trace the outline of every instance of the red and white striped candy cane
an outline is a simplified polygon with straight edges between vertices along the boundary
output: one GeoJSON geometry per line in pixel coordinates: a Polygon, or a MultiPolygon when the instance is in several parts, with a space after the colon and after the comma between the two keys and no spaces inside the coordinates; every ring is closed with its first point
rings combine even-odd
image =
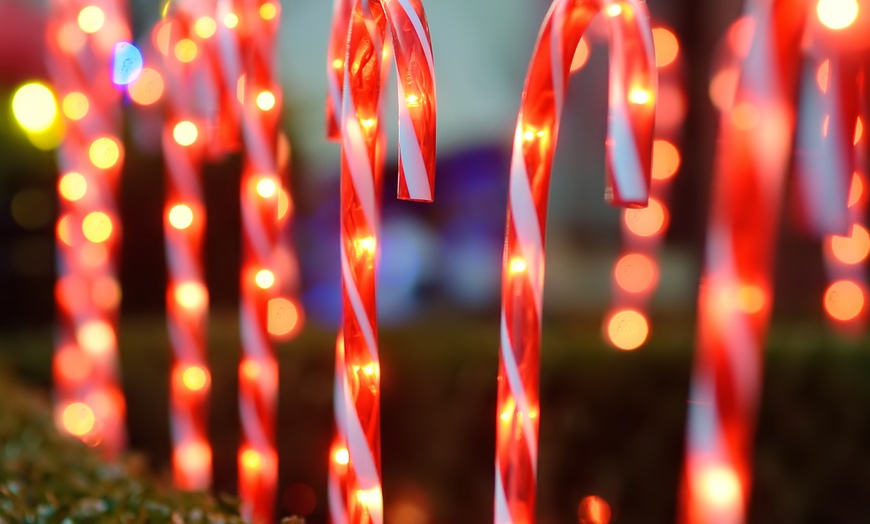
{"type": "Polygon", "coordinates": [[[354,5],[349,29],[343,93],[341,133],[342,153],[341,198],[341,255],[342,267],[344,360],[344,395],[335,400],[344,404],[338,411],[344,413],[349,465],[346,481],[349,522],[382,524],[383,508],[380,474],[380,389],[375,296],[375,272],[378,238],[378,201],[376,183],[383,153],[383,136],[380,130],[380,101],[385,41],[389,32],[399,78],[399,198],[418,201],[431,201],[434,183],[436,106],[433,57],[425,14],[419,0],[357,0],[354,5]]]}
{"type": "Polygon", "coordinates": [[[347,39],[351,12],[353,8],[354,0],[334,0],[327,60],[327,89],[325,111],[327,137],[332,140],[340,140],[341,113],[342,95],[345,61],[347,53],[347,39]]]}
{"type": "Polygon", "coordinates": [[[808,3],[790,0],[749,0],[744,11],[752,22],[751,46],[740,64],[740,77],[733,105],[721,114],[720,137],[712,189],[713,199],[699,299],[697,352],[689,399],[681,522],[689,524],[728,524],[744,522],[751,485],[751,459],[761,378],[762,352],[772,306],[771,270],[783,190],[792,144],[795,100],[800,62],[799,50],[808,3]]]}
{"type": "Polygon", "coordinates": [[[539,412],[538,395],[546,208],[551,169],[572,58],[582,35],[593,18],[600,12],[605,15],[609,30],[611,60],[607,149],[607,197],[616,204],[640,207],[647,203],[654,110],[657,85],[652,38],[645,4],[637,0],[618,1],[600,0],[556,0],[547,14],[530,65],[515,134],[509,186],[509,203],[503,273],[495,480],[495,522],[499,524],[525,524],[534,522],[539,412]]]}
{"type": "Polygon", "coordinates": [[[349,461],[349,454],[347,446],[346,416],[344,412],[344,402],[347,377],[345,372],[346,366],[344,355],[344,341],[340,331],[336,341],[334,386],[334,411],[335,433],[330,451],[328,474],[328,495],[330,522],[334,524],[349,524],[349,518],[347,502],[347,472],[349,461]]]}
{"type": "Polygon", "coordinates": [[[208,49],[206,41],[213,33],[213,28],[203,26],[203,19],[213,13],[213,7],[202,1],[182,0],[172,4],[171,16],[161,23],[169,24],[168,52],[164,58],[164,70],[168,91],[168,101],[162,136],[167,178],[164,215],[164,232],[168,270],[167,307],[167,320],[173,356],[170,390],[170,408],[173,443],[173,468],[175,484],[183,489],[204,490],[211,486],[212,452],[208,437],[208,405],[210,378],[207,357],[208,294],[201,259],[201,252],[206,216],[201,178],[202,166],[208,143],[207,131],[209,127],[208,108],[197,105],[203,92],[217,93],[218,86],[213,84],[209,90],[198,89],[209,78],[208,49]]]}
{"type": "Polygon", "coordinates": [[[117,210],[117,192],[123,157],[123,147],[120,136],[120,96],[112,78],[115,43],[131,40],[126,17],[126,2],[118,0],[53,0],[47,31],[48,67],[65,111],[67,135],[58,152],[60,169],[59,190],[60,213],[57,228],[57,287],[58,323],[54,368],[59,420],[61,427],[94,445],[102,442],[105,453],[113,457],[125,447],[125,401],[119,385],[117,346],[117,321],[120,292],[116,264],[121,235],[120,219],[117,210]]]}
{"type": "Polygon", "coordinates": [[[649,206],[643,209],[626,209],[621,211],[622,252],[613,269],[613,300],[610,312],[605,317],[603,333],[609,343],[622,350],[634,350],[646,341],[649,332],[648,303],[657,288],[660,273],[658,255],[669,225],[669,203],[672,184],[680,164],[679,140],[685,115],[685,98],[683,62],[678,41],[673,32],[661,25],[652,29],[656,54],[656,66],[658,70],[660,102],[657,106],[655,136],[653,147],[649,206]]]}

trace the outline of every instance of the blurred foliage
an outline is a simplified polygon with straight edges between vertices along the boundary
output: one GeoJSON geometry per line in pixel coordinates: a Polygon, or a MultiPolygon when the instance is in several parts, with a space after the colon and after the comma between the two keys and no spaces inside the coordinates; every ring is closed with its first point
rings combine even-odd
{"type": "MultiPolygon", "coordinates": [[[[693,342],[693,316],[688,312],[682,316],[653,318],[653,335],[647,346],[635,352],[617,352],[602,343],[599,319],[587,317],[547,318],[543,334],[538,524],[577,522],[577,505],[584,496],[599,495],[611,505],[614,524],[674,522],[676,515],[693,342]]],[[[382,446],[386,521],[440,524],[491,521],[498,333],[497,310],[475,318],[446,309],[401,329],[381,329],[382,387],[382,446]],[[402,519],[416,511],[428,516],[427,520],[402,519]]],[[[766,350],[749,523],[868,522],[870,506],[870,337],[841,342],[819,321],[776,318],[766,350]]],[[[327,522],[326,469],[332,432],[332,390],[334,331],[310,326],[294,341],[279,344],[280,386],[278,441],[280,457],[280,515],[301,514],[314,524],[327,522]],[[309,487],[315,495],[315,506],[294,495],[309,487]]],[[[145,454],[159,471],[168,471],[170,452],[167,404],[169,349],[161,318],[125,316],[120,339],[131,445],[145,454]]],[[[234,493],[239,437],[236,390],[239,353],[238,326],[234,312],[213,313],[209,345],[213,387],[210,432],[214,452],[216,490],[234,493]]],[[[51,342],[48,330],[0,334],[0,357],[14,364],[19,376],[46,388],[49,384],[51,342]]]]}
{"type": "Polygon", "coordinates": [[[11,384],[5,375],[0,382],[0,523],[59,524],[145,523],[242,524],[236,502],[226,496],[216,500],[206,494],[179,492],[162,487],[147,475],[144,461],[133,454],[120,463],[107,463],[100,458],[97,451],[86,446],[76,439],[59,434],[55,429],[48,404],[33,392],[11,384]]]}

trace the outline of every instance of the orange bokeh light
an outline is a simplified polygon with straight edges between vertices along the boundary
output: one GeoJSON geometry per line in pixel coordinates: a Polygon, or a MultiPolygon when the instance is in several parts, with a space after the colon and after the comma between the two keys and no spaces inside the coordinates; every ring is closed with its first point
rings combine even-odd
{"type": "Polygon", "coordinates": [[[55,373],[63,377],[66,382],[76,383],[85,380],[91,372],[92,367],[86,355],[73,346],[68,346],[60,349],[55,355],[54,362],[55,373]]]}
{"type": "Polygon", "coordinates": [[[739,71],[735,68],[724,68],[715,73],[709,87],[709,95],[715,107],[720,111],[726,111],[732,107],[739,79],[739,71]]]}
{"type": "Polygon", "coordinates": [[[570,69],[572,73],[579,70],[587,63],[590,52],[589,47],[584,38],[581,38],[575,51],[570,69]]]}
{"type": "Polygon", "coordinates": [[[135,103],[146,106],[156,103],[162,96],[165,88],[165,84],[162,75],[154,69],[150,68],[144,68],[137,79],[128,86],[128,92],[131,98],[135,103]]]}
{"type": "Polygon", "coordinates": [[[830,72],[830,60],[825,60],[818,68],[816,76],[817,84],[822,93],[827,93],[828,89],[830,72]]]}
{"type": "Polygon", "coordinates": [[[183,444],[175,450],[173,455],[174,461],[183,471],[193,471],[205,469],[209,466],[212,460],[212,450],[208,443],[195,441],[183,444]]]}
{"type": "Polygon", "coordinates": [[[619,259],[614,269],[614,278],[619,287],[628,292],[633,293],[640,293],[648,290],[655,282],[657,275],[657,269],[654,261],[645,255],[639,254],[628,254],[619,259]]]}
{"type": "Polygon", "coordinates": [[[260,376],[261,372],[261,367],[259,363],[251,359],[244,359],[240,366],[241,375],[245,378],[249,380],[256,380],[260,376]]]}
{"type": "Polygon", "coordinates": [[[240,462],[243,468],[247,470],[258,470],[262,468],[264,460],[262,454],[253,449],[249,448],[242,451],[240,455],[240,462]]]}
{"type": "Polygon", "coordinates": [[[173,297],[176,303],[183,308],[192,311],[200,311],[204,310],[208,303],[208,292],[204,285],[198,282],[191,281],[180,283],[174,287],[173,297]]]}
{"type": "Polygon", "coordinates": [[[664,180],[672,177],[678,171],[681,164],[681,157],[678,149],[674,144],[666,140],[655,140],[653,146],[652,169],[652,178],[658,180],[664,180]]]}
{"type": "Polygon", "coordinates": [[[743,102],[736,105],[732,110],[731,116],[733,125],[738,129],[746,131],[753,129],[758,125],[760,118],[759,112],[753,104],[747,102],[743,102]]]}
{"type": "Polygon", "coordinates": [[[56,228],[56,233],[59,240],[68,246],[71,246],[73,242],[72,235],[71,216],[68,214],[59,218],[56,228]]]}
{"type": "Polygon", "coordinates": [[[848,207],[853,207],[861,201],[864,190],[864,185],[862,177],[856,172],[853,175],[851,182],[848,200],[848,207]]]}
{"type": "Polygon", "coordinates": [[[754,31],[755,21],[749,16],[744,16],[733,23],[729,29],[727,36],[728,44],[734,54],[739,57],[745,57],[749,52],[754,31]]]}
{"type": "Polygon", "coordinates": [[[625,224],[630,232],[641,237],[648,237],[661,233],[666,226],[668,217],[666,209],[659,201],[650,197],[648,207],[636,209],[626,209],[623,215],[625,224]]]}
{"type": "Polygon", "coordinates": [[[270,299],[268,303],[267,330],[270,334],[277,336],[285,336],[294,332],[298,326],[299,320],[299,311],[296,305],[287,298],[278,298],[270,299]]]}
{"type": "Polygon", "coordinates": [[[670,65],[677,58],[679,51],[679,44],[677,38],[670,30],[660,27],[651,29],[654,43],[656,67],[661,68],[670,65]]]}
{"type": "Polygon", "coordinates": [[[864,308],[865,302],[865,293],[861,286],[854,282],[849,280],[841,280],[831,284],[824,293],[824,307],[829,316],[837,320],[844,321],[848,321],[854,319],[861,313],[864,308]]]}
{"type": "Polygon", "coordinates": [[[86,435],[94,428],[96,421],[93,410],[86,404],[79,402],[74,402],[64,408],[61,416],[62,426],[66,431],[72,435],[80,437],[86,435]]]}
{"type": "Polygon", "coordinates": [[[856,123],[853,140],[853,145],[857,145],[861,139],[863,135],[863,123],[862,119],[858,116],[856,123]]]}
{"type": "Polygon", "coordinates": [[[587,496],[582,499],[578,508],[578,520],[579,524],[609,524],[612,514],[610,506],[605,500],[597,496],[587,496]]]}
{"type": "Polygon", "coordinates": [[[870,234],[865,228],[858,224],[853,224],[850,235],[845,237],[835,235],[831,237],[830,244],[832,252],[837,259],[846,264],[857,264],[866,260],[870,251],[870,234]]]}
{"type": "Polygon", "coordinates": [[[117,279],[109,276],[98,277],[92,284],[91,293],[91,298],[94,304],[103,309],[111,309],[117,307],[121,299],[121,287],[117,279]]]}
{"type": "Polygon", "coordinates": [[[115,347],[116,339],[114,330],[110,324],[104,321],[98,320],[87,322],[77,329],[76,336],[78,342],[82,349],[88,353],[94,355],[102,355],[111,351],[115,347]]]}
{"type": "Polygon", "coordinates": [[[616,313],[610,318],[607,328],[607,336],[609,340],[616,348],[627,351],[636,349],[642,345],[646,340],[649,334],[649,325],[644,315],[638,311],[629,309],[620,311],[616,313]]]}
{"type": "Polygon", "coordinates": [[[738,291],[737,302],[741,310],[749,314],[754,314],[760,312],[766,304],[766,295],[763,289],[759,286],[752,284],[745,284],[740,286],[738,291]]]}

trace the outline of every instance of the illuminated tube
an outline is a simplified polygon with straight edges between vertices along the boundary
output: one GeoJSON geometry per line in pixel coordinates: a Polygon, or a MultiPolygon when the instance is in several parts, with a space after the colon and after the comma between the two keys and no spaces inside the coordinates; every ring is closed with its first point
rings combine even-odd
{"type": "Polygon", "coordinates": [[[657,83],[652,36],[645,4],[639,1],[581,1],[555,0],[542,27],[529,69],[515,133],[509,185],[509,201],[502,292],[500,361],[498,379],[494,514],[496,524],[526,524],[534,522],[538,441],[541,316],[544,275],[544,233],[550,174],[572,58],[589,23],[600,11],[609,27],[610,58],[609,122],[606,146],[606,197],[615,204],[638,208],[648,204],[654,110],[657,97],[657,83]]]}

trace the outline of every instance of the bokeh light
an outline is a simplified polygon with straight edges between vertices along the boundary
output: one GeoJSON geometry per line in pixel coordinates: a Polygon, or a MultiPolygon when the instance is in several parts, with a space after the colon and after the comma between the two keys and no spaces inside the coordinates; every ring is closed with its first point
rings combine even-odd
{"type": "Polygon", "coordinates": [[[829,316],[837,320],[844,321],[848,321],[854,319],[863,311],[866,299],[864,290],[855,282],[848,280],[841,280],[831,284],[826,290],[824,294],[824,307],[829,316]]]}
{"type": "Polygon", "coordinates": [[[655,140],[653,146],[652,169],[652,178],[658,180],[663,180],[671,178],[679,169],[681,162],[680,152],[674,144],[666,140],[655,140]]]}
{"type": "Polygon", "coordinates": [[[275,298],[269,300],[268,304],[267,325],[267,331],[271,334],[277,336],[286,336],[292,334],[296,329],[299,322],[299,310],[293,302],[285,298],[275,298]]]}
{"type": "Polygon", "coordinates": [[[735,68],[724,68],[717,71],[712,78],[709,89],[709,95],[715,107],[720,111],[726,111],[732,107],[739,79],[739,71],[735,68]]]}
{"type": "Polygon", "coordinates": [[[234,13],[229,13],[224,16],[223,22],[225,26],[230,29],[236,28],[238,26],[239,20],[238,16],[234,13]]]}
{"type": "Polygon", "coordinates": [[[827,93],[829,81],[830,69],[830,60],[824,60],[820,65],[817,70],[816,75],[816,81],[819,88],[822,93],[827,93]]]}
{"type": "Polygon", "coordinates": [[[102,355],[107,353],[115,347],[116,341],[114,330],[111,325],[104,321],[100,320],[94,320],[85,323],[76,330],[76,339],[83,350],[92,355],[102,355]]]}
{"type": "Polygon", "coordinates": [[[200,391],[206,388],[209,382],[209,376],[207,371],[199,366],[194,365],[188,366],[182,371],[181,377],[184,387],[191,391],[200,391]]]}
{"type": "Polygon", "coordinates": [[[43,84],[36,82],[24,84],[17,89],[12,99],[12,106],[13,114],[21,127],[25,130],[32,133],[41,133],[47,131],[54,123],[57,117],[57,103],[51,90],[43,84]]]}
{"type": "Polygon", "coordinates": [[[839,30],[849,27],[857,18],[859,11],[859,5],[857,0],[819,0],[816,7],[816,11],[819,21],[828,28],[835,30],[839,30]]]}
{"type": "Polygon", "coordinates": [[[95,167],[102,169],[109,169],[117,164],[121,155],[121,149],[119,143],[114,139],[107,137],[103,137],[95,140],[91,145],[89,149],[89,158],[95,167]]]}
{"type": "Polygon", "coordinates": [[[621,289],[631,293],[640,293],[649,290],[654,284],[657,277],[657,269],[654,261],[649,257],[642,254],[633,253],[622,256],[614,267],[614,277],[617,284],[621,289]]]}
{"type": "Polygon", "coordinates": [[[649,325],[644,315],[636,310],[627,309],[618,312],[612,315],[607,323],[607,338],[616,348],[627,351],[636,349],[642,345],[646,340],[649,334],[649,325]]]}
{"type": "Polygon", "coordinates": [[[194,27],[194,31],[201,39],[207,39],[215,34],[217,27],[215,20],[207,15],[196,20],[194,27]]]}
{"type": "Polygon", "coordinates": [[[94,428],[96,421],[94,412],[88,405],[81,402],[74,402],[64,408],[62,414],[62,426],[69,434],[80,437],[88,433],[94,428]]]}
{"type": "Polygon", "coordinates": [[[79,13],[77,18],[78,24],[82,31],[89,34],[95,33],[101,29],[105,22],[105,15],[102,8],[92,5],[83,8],[79,13]]]}
{"type": "Polygon", "coordinates": [[[748,102],[743,102],[736,105],[732,110],[731,119],[734,126],[739,129],[746,131],[754,129],[758,125],[760,117],[758,110],[754,105],[748,102]]]}
{"type": "Polygon", "coordinates": [[[173,129],[173,139],[180,145],[186,147],[192,145],[198,139],[198,130],[196,125],[190,121],[182,121],[177,123],[173,129]]]}
{"type": "Polygon", "coordinates": [[[748,314],[755,314],[761,312],[767,303],[766,293],[760,286],[753,284],[743,284],[738,288],[737,304],[740,310],[748,314]]]}
{"type": "Polygon", "coordinates": [[[706,469],[699,475],[695,489],[706,503],[714,508],[731,509],[740,507],[742,503],[741,482],[737,475],[731,468],[724,466],[714,466],[706,469]]]}
{"type": "Polygon", "coordinates": [[[612,512],[609,504],[603,498],[592,495],[583,498],[580,502],[578,508],[578,520],[579,524],[609,524],[612,512]]]}
{"type": "Polygon", "coordinates": [[[336,463],[341,465],[345,465],[349,464],[349,453],[347,448],[340,448],[335,451],[333,455],[333,459],[336,463]]]}
{"type": "Polygon", "coordinates": [[[515,256],[509,261],[508,267],[509,273],[514,274],[522,273],[526,271],[528,265],[525,259],[519,256],[515,256]]]}
{"type": "Polygon", "coordinates": [[[170,50],[170,42],[172,31],[172,23],[167,21],[157,26],[153,34],[154,45],[161,54],[165,56],[169,56],[170,50]]]}
{"type": "Polygon", "coordinates": [[[260,6],[259,13],[261,17],[265,20],[272,20],[277,16],[278,12],[278,8],[275,3],[269,2],[265,2],[260,6]]]}
{"type": "Polygon", "coordinates": [[[184,38],[177,42],[174,48],[175,57],[180,61],[184,63],[192,62],[196,57],[198,53],[198,46],[192,39],[184,38]]]}
{"type": "Polygon", "coordinates": [[[831,237],[830,244],[833,255],[840,261],[846,264],[857,264],[866,260],[870,251],[870,233],[862,226],[854,223],[849,236],[839,236],[835,235],[831,237]]]}
{"type": "Polygon", "coordinates": [[[276,193],[277,189],[277,185],[273,179],[267,177],[263,177],[257,181],[256,186],[256,191],[259,196],[263,198],[269,198],[273,197],[276,193]]]}
{"type": "Polygon", "coordinates": [[[89,110],[89,103],[87,96],[80,92],[72,92],[64,97],[62,104],[62,110],[64,115],[71,120],[76,121],[85,117],[89,110]]]}
{"type": "Polygon", "coordinates": [[[209,466],[212,460],[212,451],[207,442],[186,442],[180,446],[174,451],[173,456],[175,463],[179,465],[181,469],[185,471],[200,470],[209,466]]]}
{"type": "Polygon", "coordinates": [[[269,91],[263,91],[258,94],[256,99],[256,103],[258,108],[263,111],[268,111],[274,108],[276,103],[276,99],[274,94],[269,91]]]}
{"type": "Polygon", "coordinates": [[[649,90],[642,88],[635,88],[630,91],[628,97],[629,101],[634,104],[639,105],[643,105],[648,103],[652,100],[652,96],[649,90]]]}
{"type": "Polygon", "coordinates": [[[70,247],[73,242],[73,237],[72,220],[70,215],[67,214],[60,217],[57,222],[56,229],[57,238],[63,243],[70,247]]]}
{"type": "Polygon", "coordinates": [[[55,373],[63,377],[64,380],[72,383],[76,383],[85,380],[91,372],[92,368],[90,361],[82,352],[73,346],[65,346],[55,353],[54,360],[54,367],[55,373]]]}
{"type": "Polygon", "coordinates": [[[181,230],[188,228],[192,224],[194,216],[190,207],[184,204],[176,204],[169,210],[168,217],[170,225],[176,229],[181,230]]]}
{"type": "Polygon", "coordinates": [[[570,69],[572,73],[581,69],[588,61],[590,50],[585,38],[581,38],[575,51],[570,69]]]}
{"type": "Polygon", "coordinates": [[[136,80],[141,74],[143,67],[143,58],[141,53],[137,47],[129,42],[117,42],[113,49],[114,63],[112,81],[117,85],[127,85],[136,80]]]}
{"type": "Polygon", "coordinates": [[[192,282],[183,282],[175,286],[173,296],[176,303],[183,308],[192,311],[200,311],[204,310],[208,302],[208,291],[202,283],[192,282]]]}
{"type": "Polygon", "coordinates": [[[87,191],[88,186],[87,181],[84,176],[79,173],[74,172],[70,172],[61,177],[58,184],[58,189],[60,196],[69,201],[77,201],[83,198],[87,191]]]}
{"type": "Polygon", "coordinates": [[[82,230],[86,239],[94,243],[100,243],[105,242],[111,237],[113,230],[113,223],[110,217],[105,212],[95,211],[86,215],[82,223],[82,230]]]}
{"type": "Polygon", "coordinates": [[[848,200],[848,207],[853,207],[861,201],[864,191],[864,184],[861,175],[855,172],[852,177],[848,200]]]}
{"type": "Polygon", "coordinates": [[[679,44],[677,38],[670,30],[660,27],[652,28],[652,32],[654,43],[656,67],[661,68],[669,65],[676,60],[679,50],[679,44]]]}
{"type": "Polygon", "coordinates": [[[275,277],[273,272],[267,269],[262,269],[257,272],[255,276],[255,282],[258,287],[262,289],[269,289],[274,285],[275,281],[275,277]]]}
{"type": "Polygon", "coordinates": [[[667,221],[667,212],[663,205],[655,198],[650,198],[647,208],[630,209],[625,210],[624,215],[625,224],[629,231],[638,236],[643,237],[649,237],[658,234],[665,228],[667,221]]]}
{"type": "Polygon", "coordinates": [[[263,466],[263,456],[254,449],[248,448],[242,451],[240,455],[240,462],[243,468],[247,470],[260,470],[263,466]]]}
{"type": "Polygon", "coordinates": [[[156,70],[149,68],[144,68],[138,78],[128,86],[128,92],[131,98],[135,103],[146,106],[153,104],[160,99],[164,91],[165,85],[162,75],[156,70]]]}

